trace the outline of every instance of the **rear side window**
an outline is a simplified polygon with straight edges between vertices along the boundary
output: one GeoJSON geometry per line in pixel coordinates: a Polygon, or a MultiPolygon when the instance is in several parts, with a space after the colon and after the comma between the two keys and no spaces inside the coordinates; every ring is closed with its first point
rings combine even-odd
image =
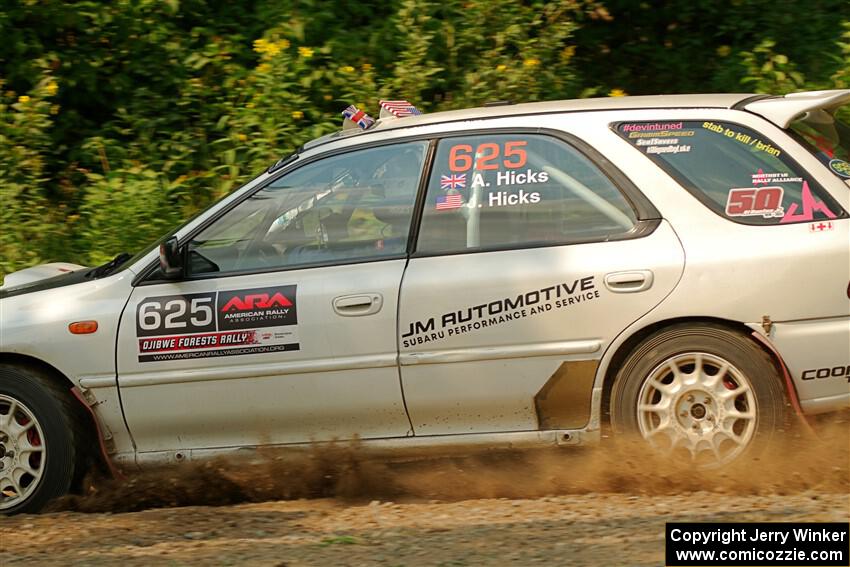
{"type": "Polygon", "coordinates": [[[421,253],[432,254],[606,240],[629,232],[635,227],[636,217],[630,205],[611,180],[580,152],[560,139],[538,134],[484,134],[439,140],[424,207],[417,249],[421,253]]]}
{"type": "Polygon", "coordinates": [[[769,225],[828,220],[847,216],[838,204],[800,167],[772,142],[754,130],[733,123],[704,121],[677,121],[673,122],[633,122],[618,124],[617,131],[628,141],[668,173],[713,211],[739,223],[757,225],[769,225]]]}

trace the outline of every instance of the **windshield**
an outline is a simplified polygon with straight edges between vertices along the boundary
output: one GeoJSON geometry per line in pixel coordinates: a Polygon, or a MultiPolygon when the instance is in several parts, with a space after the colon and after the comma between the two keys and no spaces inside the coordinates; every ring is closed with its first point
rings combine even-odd
{"type": "MultiPolygon", "coordinates": [[[[189,224],[202,215],[217,205],[225,196],[212,202],[198,211],[186,220],[176,225],[170,230],[142,250],[133,255],[109,272],[111,274],[123,271],[143,258],[149,253],[170,237],[175,234],[183,227],[189,224]]],[[[231,195],[243,187],[253,182],[267,173],[264,169],[260,174],[253,178],[248,182],[229,192],[227,196],[231,195]]]]}
{"type": "Polygon", "coordinates": [[[824,110],[818,110],[807,113],[803,118],[792,123],[790,127],[797,137],[812,154],[829,167],[832,173],[846,181],[850,180],[850,126],[824,110]]]}

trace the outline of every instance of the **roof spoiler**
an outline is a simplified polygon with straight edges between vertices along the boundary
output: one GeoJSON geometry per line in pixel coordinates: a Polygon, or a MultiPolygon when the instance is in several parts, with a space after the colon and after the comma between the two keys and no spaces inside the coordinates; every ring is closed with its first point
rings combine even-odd
{"type": "Polygon", "coordinates": [[[839,107],[850,102],[850,89],[843,89],[839,90],[832,90],[814,91],[794,93],[779,97],[762,98],[742,105],[742,108],[750,112],[760,115],[783,129],[787,128],[794,120],[809,112],[816,110],[823,110],[831,114],[839,107]]]}

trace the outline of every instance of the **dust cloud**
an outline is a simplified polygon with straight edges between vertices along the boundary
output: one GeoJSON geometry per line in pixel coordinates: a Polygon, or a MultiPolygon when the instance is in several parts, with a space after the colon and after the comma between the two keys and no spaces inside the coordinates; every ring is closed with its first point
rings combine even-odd
{"type": "Polygon", "coordinates": [[[850,493],[850,411],[815,421],[814,432],[788,432],[770,452],[719,470],[698,470],[685,459],[666,459],[649,453],[642,441],[604,439],[600,445],[583,448],[564,448],[533,452],[491,451],[459,457],[424,455],[405,460],[377,458],[357,443],[316,446],[308,451],[293,452],[261,450],[250,459],[218,459],[201,463],[187,463],[175,468],[141,472],[124,479],[86,478],[82,492],[53,502],[50,511],[109,512],[132,512],[152,508],[191,506],[223,506],[246,502],[319,498],[332,498],[352,502],[377,500],[410,501],[452,501],[482,498],[529,498],[570,494],[621,493],[640,495],[670,495],[698,492],[743,494],[850,493]]]}

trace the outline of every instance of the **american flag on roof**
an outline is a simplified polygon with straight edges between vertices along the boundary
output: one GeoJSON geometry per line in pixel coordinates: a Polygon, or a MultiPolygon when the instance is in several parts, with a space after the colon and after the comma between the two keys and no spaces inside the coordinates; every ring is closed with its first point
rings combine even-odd
{"type": "Polygon", "coordinates": [[[346,118],[355,123],[363,129],[369,129],[376,121],[363,111],[358,109],[355,105],[351,105],[340,113],[346,118]]]}
{"type": "Polygon", "coordinates": [[[400,118],[422,114],[418,109],[406,100],[380,100],[380,106],[388,112],[399,118],[400,118]]]}
{"type": "Polygon", "coordinates": [[[436,210],[446,210],[459,208],[463,206],[462,197],[460,194],[455,194],[449,195],[438,196],[436,202],[436,210]]]}
{"type": "Polygon", "coordinates": [[[466,178],[466,174],[453,174],[451,175],[441,175],[441,189],[456,189],[465,188],[466,178]]]}

